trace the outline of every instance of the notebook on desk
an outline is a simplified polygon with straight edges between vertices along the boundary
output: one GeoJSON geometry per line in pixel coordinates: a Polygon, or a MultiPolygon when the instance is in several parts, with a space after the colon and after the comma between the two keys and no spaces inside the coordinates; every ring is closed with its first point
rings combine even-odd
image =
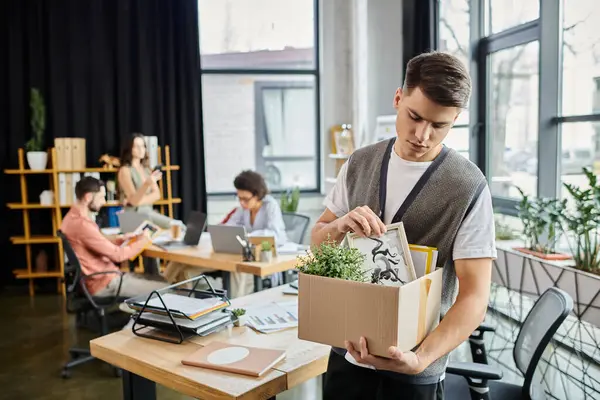
{"type": "Polygon", "coordinates": [[[277,350],[244,346],[222,342],[214,341],[193,353],[182,360],[182,364],[192,366],[217,370],[235,373],[257,377],[261,376],[276,364],[285,358],[286,354],[284,350],[277,350]]]}

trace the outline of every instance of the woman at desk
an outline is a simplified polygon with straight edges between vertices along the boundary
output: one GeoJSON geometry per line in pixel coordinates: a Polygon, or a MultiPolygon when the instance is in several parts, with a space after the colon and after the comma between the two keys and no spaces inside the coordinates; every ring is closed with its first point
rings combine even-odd
{"type": "Polygon", "coordinates": [[[126,210],[133,210],[146,215],[149,220],[164,229],[169,229],[172,219],[153,210],[153,204],[160,199],[160,191],[157,182],[162,178],[162,173],[158,170],[151,171],[149,167],[149,161],[144,136],[138,133],[134,133],[124,144],[121,157],[121,166],[118,173],[118,180],[121,196],[121,200],[126,210]]]}

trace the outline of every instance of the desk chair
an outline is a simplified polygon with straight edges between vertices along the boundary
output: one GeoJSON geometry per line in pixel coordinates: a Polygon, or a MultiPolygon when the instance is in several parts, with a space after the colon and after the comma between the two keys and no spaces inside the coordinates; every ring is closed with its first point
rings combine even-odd
{"type": "Polygon", "coordinates": [[[550,287],[537,300],[524,321],[517,337],[513,351],[513,356],[515,364],[524,377],[524,382],[522,386],[499,381],[502,377],[502,371],[495,367],[486,364],[462,362],[450,362],[446,370],[445,387],[445,395],[448,400],[488,400],[493,399],[530,400],[545,399],[544,390],[538,382],[534,380],[534,373],[544,351],[556,332],[573,308],[573,300],[567,293],[555,287],[550,287]]]}
{"type": "MultiPolygon", "coordinates": [[[[116,297],[99,297],[91,296],[84,283],[85,279],[99,275],[117,274],[122,277],[121,272],[117,271],[110,271],[100,272],[88,275],[83,274],[80,263],[74,251],[66,237],[61,231],[56,232],[62,241],[64,251],[69,261],[64,267],[64,278],[67,294],[66,309],[68,313],[76,314],[78,323],[92,313],[96,314],[101,336],[109,334],[108,317],[109,310],[114,309],[117,303],[126,300],[119,296],[121,285],[120,281],[116,297]]],[[[91,354],[90,349],[78,348],[69,348],[70,360],[63,367],[61,375],[65,379],[71,377],[71,369],[78,365],[86,363],[95,359],[91,354]]],[[[121,375],[120,369],[114,368],[115,376],[120,377],[121,375]]]]}
{"type": "Polygon", "coordinates": [[[310,221],[310,218],[307,216],[295,213],[282,212],[282,214],[288,240],[295,243],[302,244],[310,221]]]}

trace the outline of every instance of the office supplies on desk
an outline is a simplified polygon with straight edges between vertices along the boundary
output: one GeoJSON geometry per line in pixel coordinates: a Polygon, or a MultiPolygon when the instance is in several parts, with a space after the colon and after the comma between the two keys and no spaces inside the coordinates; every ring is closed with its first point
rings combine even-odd
{"type": "Polygon", "coordinates": [[[211,369],[257,377],[261,376],[276,364],[286,357],[286,352],[282,350],[269,349],[244,346],[217,341],[214,341],[196,351],[182,360],[182,364],[191,366],[211,369]]]}
{"type": "Polygon", "coordinates": [[[198,334],[205,335],[219,330],[233,323],[230,313],[223,310],[231,304],[224,291],[214,289],[210,282],[204,274],[194,278],[171,285],[161,289],[152,291],[149,295],[140,296],[124,301],[131,309],[136,310],[137,314],[133,316],[134,322],[132,332],[138,336],[160,340],[178,344],[191,334],[198,334]],[[198,289],[201,281],[207,286],[206,290],[198,289]]]}
{"type": "Polygon", "coordinates": [[[298,326],[298,300],[284,302],[272,303],[261,306],[247,308],[246,313],[248,316],[248,326],[262,333],[270,333],[298,326]]]}

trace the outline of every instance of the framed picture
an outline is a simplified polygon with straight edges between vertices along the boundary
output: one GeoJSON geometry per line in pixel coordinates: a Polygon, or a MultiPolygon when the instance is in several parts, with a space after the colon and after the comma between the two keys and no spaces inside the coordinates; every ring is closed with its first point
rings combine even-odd
{"type": "Polygon", "coordinates": [[[363,267],[367,276],[371,278],[371,283],[387,285],[388,286],[401,286],[409,282],[417,279],[416,274],[403,224],[399,223],[388,225],[386,234],[380,237],[361,237],[356,234],[352,233],[348,235],[348,246],[352,248],[357,248],[360,252],[366,256],[363,267]]]}

